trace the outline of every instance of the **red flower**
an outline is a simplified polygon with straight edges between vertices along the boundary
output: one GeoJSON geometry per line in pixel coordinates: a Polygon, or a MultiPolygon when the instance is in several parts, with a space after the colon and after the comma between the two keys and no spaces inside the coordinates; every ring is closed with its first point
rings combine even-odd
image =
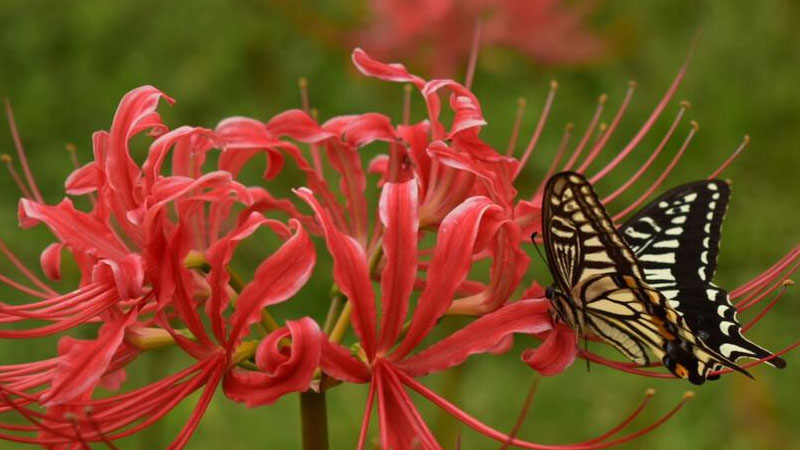
{"type": "Polygon", "coordinates": [[[452,77],[470,53],[470,41],[464,38],[473,34],[477,21],[481,22],[481,40],[488,45],[501,45],[511,47],[543,63],[574,63],[597,59],[604,51],[604,44],[595,34],[587,30],[583,22],[588,11],[587,4],[571,6],[559,1],[545,0],[524,1],[518,0],[504,0],[497,2],[481,0],[467,0],[463,1],[445,0],[429,1],[371,0],[372,17],[368,28],[356,35],[354,42],[383,57],[398,58],[424,64],[427,72],[438,77],[452,77]]]}
{"type": "MultiPolygon", "coordinates": [[[[221,380],[230,376],[225,389],[233,398],[253,404],[267,403],[288,392],[308,389],[319,360],[319,344],[315,352],[302,342],[319,342],[317,325],[308,318],[287,322],[288,328],[276,329],[261,343],[245,341],[253,324],[261,320],[263,308],[294,296],[310,275],[316,259],[313,245],[299,221],[291,219],[288,225],[265,217],[253,207],[271,197],[263,188],[244,188],[226,171],[201,172],[207,151],[225,145],[225,139],[204,128],[182,127],[169,131],[155,111],[159,97],[165,96],[155,88],[145,87],[132,91],[122,100],[110,132],[95,133],[95,160],[74,172],[67,181],[68,193],[90,196],[94,208],[88,213],[78,211],[68,199],[53,207],[27,198],[20,200],[20,223],[25,228],[44,221],[60,241],[42,252],[42,267],[55,280],[60,276],[60,254],[63,248],[71,253],[82,270],[82,288],[61,296],[17,264],[41,290],[11,284],[43,300],[34,303],[0,306],[0,323],[25,323],[32,319],[52,322],[36,328],[0,330],[2,338],[30,338],[66,331],[85,323],[101,323],[96,340],[80,341],[65,336],[59,343],[59,356],[52,360],[0,367],[2,410],[17,410],[30,420],[32,425],[14,428],[23,434],[3,436],[13,440],[67,448],[76,443],[113,440],[131,434],[157,420],[197,389],[205,389],[192,415],[170,448],[181,448],[187,442],[221,380]],[[100,383],[117,389],[125,378],[122,369],[145,349],[165,345],[177,345],[198,360],[193,366],[141,389],[93,400],[92,392],[100,383]],[[241,287],[233,314],[226,314],[231,302],[229,265],[237,244],[264,225],[285,242],[259,265],[252,282],[241,287]],[[149,129],[158,134],[141,169],[131,158],[127,142],[137,133],[149,129]],[[292,358],[285,362],[269,351],[269,342],[290,342],[292,358]],[[249,377],[234,369],[236,364],[253,355],[260,370],[249,377]],[[172,174],[162,175],[162,164],[172,151],[172,174]],[[203,313],[210,324],[210,333],[205,329],[203,313]],[[24,435],[41,430],[37,437],[24,435]],[[198,270],[207,266],[208,275],[198,270]],[[48,408],[39,412],[37,404],[48,408]]],[[[259,211],[282,206],[261,204],[259,211]]]]}
{"type": "Polygon", "coordinates": [[[441,448],[414,406],[407,392],[410,387],[478,431],[494,439],[511,442],[525,448],[541,448],[541,446],[516,440],[485,425],[458,409],[417,382],[414,378],[444,370],[463,363],[472,354],[496,351],[514,333],[541,333],[551,329],[548,301],[544,298],[516,301],[484,315],[448,337],[415,354],[411,354],[453,304],[457,288],[465,279],[476,253],[498,238],[500,228],[510,222],[500,207],[484,197],[470,197],[446,216],[440,226],[432,258],[427,268],[427,278],[405,334],[402,325],[409,312],[409,302],[419,264],[418,236],[420,219],[417,183],[413,180],[402,182],[388,182],[384,184],[379,207],[383,233],[382,247],[386,260],[381,276],[381,312],[377,312],[367,255],[355,239],[338,230],[329,211],[306,188],[296,191],[312,208],[324,231],[327,246],[334,260],[334,280],[348,300],[354,330],[359,339],[357,356],[352,356],[350,350],[334,342],[324,341],[321,368],[329,375],[342,381],[371,384],[358,448],[363,448],[376,399],[382,445],[388,448],[441,448]]]}

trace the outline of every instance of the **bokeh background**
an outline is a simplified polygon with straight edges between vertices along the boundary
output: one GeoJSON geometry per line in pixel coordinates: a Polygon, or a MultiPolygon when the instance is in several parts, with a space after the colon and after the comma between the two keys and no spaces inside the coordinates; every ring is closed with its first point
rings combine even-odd
{"type": "MultiPolygon", "coordinates": [[[[341,114],[377,111],[399,117],[403,88],[360,76],[350,65],[348,31],[366,27],[371,17],[367,1],[254,0],[174,2],[143,0],[137,2],[5,0],[0,3],[0,93],[10,99],[32,165],[47,201],[58,202],[63,195],[63,181],[72,168],[64,144],[75,143],[84,162],[91,156],[91,131],[108,128],[119,98],[133,87],[152,83],[179,101],[173,108],[161,107],[168,124],[212,126],[228,115],[245,115],[266,119],[283,110],[299,106],[298,77],[308,78],[311,101],[322,119],[341,114]]],[[[700,132],[668,183],[672,185],[706,176],[737,147],[746,133],[753,137],[751,146],[724,176],[733,180],[733,197],[725,227],[717,283],[734,288],[771,264],[800,239],[800,47],[798,39],[800,4],[790,0],[680,1],[664,2],[596,2],[585,24],[607,47],[590,62],[567,65],[547,65],[511,48],[492,45],[481,50],[474,86],[489,123],[482,136],[499,148],[505,148],[519,96],[529,101],[522,129],[531,132],[552,78],[561,84],[542,143],[517,186],[529,193],[546,169],[565,124],[572,120],[580,131],[590,119],[598,94],[609,93],[609,111],[620,103],[630,78],[638,82],[637,94],[609,149],[618,150],[626,143],[670,84],[698,31],[700,35],[690,69],[677,97],[691,101],[690,117],[700,122],[700,132]]],[[[736,375],[702,386],[685,411],[656,431],[623,447],[630,449],[800,449],[799,355],[790,353],[787,369],[754,368],[755,381],[736,375]]],[[[640,426],[675,404],[689,385],[681,381],[645,379],[578,362],[561,376],[542,380],[532,409],[519,435],[545,443],[576,442],[607,430],[638,402],[649,386],[659,391],[640,426]]],[[[430,376],[425,382],[486,422],[507,431],[512,426],[533,377],[517,356],[534,341],[521,338],[505,357],[473,357],[458,376],[430,376]]],[[[298,397],[286,396],[274,406],[251,410],[217,395],[188,448],[299,448],[298,397]]],[[[0,236],[33,265],[51,237],[43,226],[23,233],[16,225],[17,189],[7,176],[0,176],[0,236]]],[[[328,393],[332,448],[351,448],[355,443],[366,393],[364,386],[343,386],[328,393]]],[[[792,292],[750,335],[757,342],[776,350],[800,338],[800,293],[792,292]]],[[[123,449],[158,449],[169,443],[191,411],[192,401],[186,401],[152,430],[121,442],[123,449]]],[[[607,193],[627,178],[655,145],[677,110],[675,101],[636,154],[597,187],[607,193]]],[[[132,367],[129,377],[140,383],[183,366],[187,361],[174,350],[145,356],[132,367]]],[[[286,318],[307,307],[322,321],[330,278],[324,261],[306,298],[279,311],[286,318]]],[[[0,341],[0,360],[11,363],[54,355],[54,339],[28,343],[0,341]]],[[[469,431],[441,421],[435,408],[422,406],[423,413],[450,438],[460,433],[464,450],[499,446],[469,431]]],[[[0,125],[0,152],[14,152],[8,128],[0,125]]],[[[550,280],[542,265],[535,261],[528,279],[550,280]]],[[[689,125],[685,122],[661,163],[671,156],[689,125]]],[[[415,118],[421,118],[420,101],[415,99],[415,118]]],[[[0,440],[0,450],[19,447],[0,440]]],[[[471,35],[454,35],[450,39],[469,41],[471,35]]],[[[426,67],[410,65],[424,75],[426,67]]]]}

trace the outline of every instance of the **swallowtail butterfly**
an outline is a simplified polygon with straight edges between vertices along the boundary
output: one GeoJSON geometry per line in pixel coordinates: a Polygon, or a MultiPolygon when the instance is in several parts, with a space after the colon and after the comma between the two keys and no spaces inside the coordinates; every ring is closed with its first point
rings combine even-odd
{"type": "MultiPolygon", "coordinates": [[[[583,334],[591,333],[611,344],[631,360],[640,365],[650,364],[652,354],[674,374],[695,384],[703,384],[710,370],[721,365],[748,374],[735,364],[735,354],[725,356],[721,351],[704,342],[660,290],[650,285],[642,265],[631,247],[617,231],[590,183],[580,173],[562,172],[549,179],[546,186],[543,204],[543,237],[548,263],[555,280],[555,286],[548,289],[548,294],[560,319],[583,334]]],[[[648,250],[650,245],[638,247],[643,258],[667,260],[648,250]]],[[[695,273],[700,263],[694,263],[695,273]]]]}
{"type": "Polygon", "coordinates": [[[706,346],[734,362],[743,357],[757,359],[773,357],[766,362],[778,368],[786,367],[785,361],[747,339],[742,334],[735,307],[731,305],[728,293],[712,282],[716,268],[722,224],[731,191],[728,183],[718,180],[703,180],[682,185],[667,192],[647,205],[620,228],[621,233],[639,261],[649,285],[660,290],[671,306],[681,314],[689,328],[706,346]]]}

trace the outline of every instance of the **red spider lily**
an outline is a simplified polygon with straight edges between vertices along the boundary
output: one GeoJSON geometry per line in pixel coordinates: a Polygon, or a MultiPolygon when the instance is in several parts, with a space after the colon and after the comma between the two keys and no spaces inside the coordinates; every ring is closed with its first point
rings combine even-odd
{"type": "Polygon", "coordinates": [[[326,339],[320,363],[325,373],[342,381],[371,384],[358,449],[364,446],[376,398],[382,447],[399,449],[414,448],[437,449],[441,448],[410,399],[407,388],[416,391],[478,431],[492,438],[525,448],[603,448],[610,434],[597,441],[569,446],[547,446],[520,441],[490,428],[452,405],[413,379],[459,365],[472,354],[495,351],[504,345],[513,333],[540,333],[551,329],[548,301],[542,298],[513,302],[481,317],[448,337],[413,355],[409,356],[450,307],[459,284],[466,279],[474,255],[498,237],[500,227],[512,223],[499,206],[484,197],[470,197],[447,215],[441,223],[431,261],[427,269],[427,279],[405,333],[403,327],[418,266],[418,238],[420,222],[417,183],[413,180],[401,182],[388,182],[384,184],[380,202],[380,219],[384,228],[382,249],[386,259],[381,278],[380,327],[370,275],[368,255],[355,239],[338,229],[330,212],[306,188],[296,191],[312,208],[323,229],[327,246],[334,260],[334,280],[351,305],[353,328],[359,339],[357,356],[352,356],[350,350],[326,339]]]}
{"type": "Polygon", "coordinates": [[[463,37],[471,35],[477,21],[481,23],[480,39],[488,45],[501,45],[513,48],[540,62],[547,63],[574,63],[597,59],[604,51],[602,40],[584,26],[583,22],[590,9],[590,4],[568,5],[564,2],[549,0],[524,1],[506,0],[495,2],[480,0],[455,1],[447,0],[406,2],[398,0],[371,0],[372,16],[368,30],[357,33],[356,42],[379,56],[413,60],[425,66],[427,72],[438,77],[451,77],[469,55],[471,43],[463,37]]]}
{"type": "Polygon", "coordinates": [[[261,342],[243,342],[253,324],[261,320],[263,308],[292,297],[307,280],[316,261],[313,246],[303,227],[294,218],[286,225],[253,210],[257,202],[271,197],[262,188],[246,188],[233,180],[229,171],[201,172],[207,151],[225,145],[224,139],[203,128],[182,127],[169,131],[154,110],[163,94],[153,87],[141,87],[124,96],[109,132],[95,133],[95,160],[75,171],[67,181],[67,192],[91,196],[93,208],[88,214],[77,210],[68,199],[53,207],[27,198],[20,201],[20,221],[24,228],[44,221],[60,241],[43,251],[42,267],[51,278],[59,278],[61,249],[68,249],[82,270],[82,288],[61,296],[33,276],[22,264],[17,265],[42,291],[16,284],[21,291],[43,298],[39,302],[1,306],[1,323],[23,323],[31,319],[53,322],[37,328],[0,331],[2,338],[33,338],[71,329],[85,323],[102,323],[96,340],[79,341],[66,336],[59,341],[59,357],[44,361],[0,367],[0,411],[17,410],[32,423],[24,426],[0,424],[2,438],[60,448],[86,448],[88,442],[111,441],[131,434],[156,421],[196,389],[205,389],[189,420],[170,448],[184,447],[223,377],[228,396],[251,405],[271,403],[285,393],[307,390],[320,359],[319,328],[308,318],[287,322],[287,328],[276,329],[261,342]],[[166,343],[176,345],[198,360],[194,365],[143,388],[95,400],[91,394],[99,384],[117,389],[124,379],[123,368],[143,350],[166,343]],[[225,315],[231,302],[229,265],[237,244],[261,227],[269,228],[285,243],[259,265],[251,283],[241,286],[232,315],[225,315]],[[134,135],[149,128],[158,134],[141,168],[132,161],[127,143],[134,135]],[[257,372],[243,373],[235,365],[255,354],[257,372]],[[207,266],[207,275],[186,264],[199,253],[207,266]],[[162,175],[160,168],[171,150],[173,159],[171,175],[162,175]],[[278,342],[290,342],[287,357],[269,350],[278,342]],[[202,321],[203,312],[210,322],[211,334],[202,321]]]}

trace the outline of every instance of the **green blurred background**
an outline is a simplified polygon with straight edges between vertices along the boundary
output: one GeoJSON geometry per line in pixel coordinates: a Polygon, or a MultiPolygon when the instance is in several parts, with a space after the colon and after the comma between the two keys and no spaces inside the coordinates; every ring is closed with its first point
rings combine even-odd
{"type": "MultiPolygon", "coordinates": [[[[169,125],[193,124],[211,127],[224,116],[246,115],[264,119],[299,104],[297,77],[309,79],[311,101],[322,117],[376,110],[398,118],[402,100],[401,86],[360,77],[350,65],[349,49],[331,40],[331,31],[361,27],[369,17],[365,0],[342,2],[281,1],[107,2],[96,0],[73,2],[6,0],[0,3],[0,92],[11,100],[22,136],[46,200],[56,203],[63,195],[63,181],[71,170],[64,144],[76,143],[83,161],[89,159],[91,131],[108,128],[118,101],[126,91],[143,84],[154,84],[179,101],[173,108],[161,108],[169,125]]],[[[707,175],[736,148],[745,133],[752,137],[752,145],[725,174],[733,180],[734,193],[726,223],[717,283],[732,288],[760,272],[798,241],[800,182],[800,49],[797,26],[800,21],[800,3],[792,1],[680,1],[664,2],[600,2],[590,22],[613,50],[597,64],[567,67],[545,67],[510,49],[485,48],[480,55],[474,87],[489,123],[482,136],[499,148],[505,148],[518,96],[526,97],[530,108],[522,129],[531,131],[551,78],[561,85],[543,141],[517,187],[529,194],[547,167],[565,123],[573,120],[581,131],[590,118],[598,95],[607,91],[610,111],[619,104],[630,78],[638,81],[638,92],[609,149],[622,148],[669,85],[686,54],[694,33],[702,30],[690,71],[676,98],[691,100],[690,117],[700,122],[700,132],[668,183],[672,185],[707,175]]],[[[696,399],[674,419],[656,431],[623,447],[631,449],[800,449],[798,356],[790,353],[787,369],[754,368],[755,381],[734,375],[698,388],[696,399]]],[[[645,379],[578,363],[561,376],[544,379],[520,436],[546,443],[565,443],[590,438],[608,429],[636,404],[649,386],[659,391],[641,425],[677,403],[688,383],[645,379]]],[[[479,418],[503,430],[510,430],[533,376],[518,359],[519,352],[534,342],[520,337],[514,350],[504,357],[476,357],[466,363],[459,386],[439,375],[424,381],[479,418]]],[[[251,410],[217,395],[188,448],[299,448],[298,396],[286,396],[274,406],[251,410]]],[[[42,227],[21,233],[16,227],[16,189],[5,175],[0,178],[0,236],[33,265],[51,237],[42,227]]],[[[366,393],[365,386],[343,386],[329,392],[332,449],[354,447],[366,393]]],[[[749,336],[775,351],[800,337],[798,293],[792,292],[749,336]]],[[[181,404],[163,423],[120,444],[125,449],[162,449],[178,431],[192,409],[192,399],[181,404]]],[[[673,101],[662,120],[629,161],[600,184],[599,191],[608,193],[626,178],[656,144],[678,108],[673,101]]],[[[187,359],[174,350],[146,355],[132,367],[130,376],[136,384],[185,366],[187,359]]],[[[322,321],[325,295],[330,279],[323,261],[307,294],[309,302],[280,309],[285,317],[295,317],[307,306],[322,321]]],[[[30,342],[0,342],[2,363],[54,355],[53,339],[30,342]]],[[[463,450],[499,446],[461,427],[463,450]]],[[[7,128],[0,125],[0,153],[14,151],[7,128]]],[[[424,415],[435,425],[438,411],[419,400],[424,415]]],[[[534,263],[530,278],[549,280],[541,264],[534,263]]],[[[660,160],[662,168],[678,144],[677,139],[660,160]]],[[[0,442],[0,449],[19,448],[15,444],[0,442]]],[[[683,123],[678,140],[689,127],[683,123]]]]}

